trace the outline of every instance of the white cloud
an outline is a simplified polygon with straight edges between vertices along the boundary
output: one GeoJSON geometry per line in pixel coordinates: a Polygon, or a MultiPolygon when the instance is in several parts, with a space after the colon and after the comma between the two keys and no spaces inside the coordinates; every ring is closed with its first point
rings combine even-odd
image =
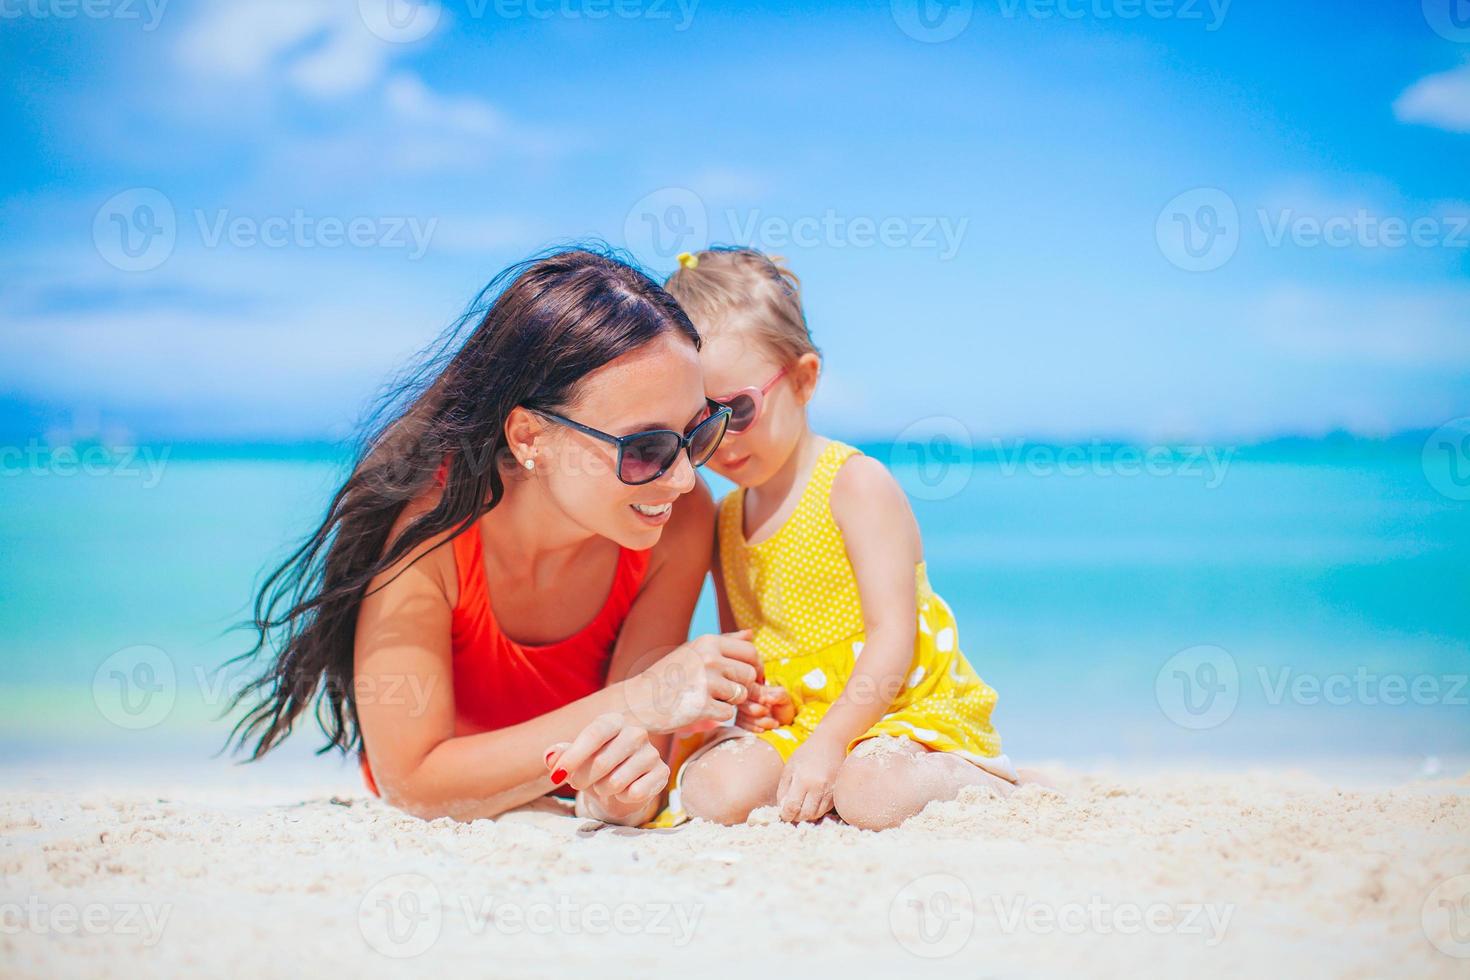
{"type": "Polygon", "coordinates": [[[385,106],[397,118],[409,125],[474,136],[488,137],[502,134],[506,128],[503,117],[489,104],[471,97],[454,97],[439,95],[432,90],[415,74],[405,71],[396,73],[386,83],[384,93],[385,106]]]}
{"type": "Polygon", "coordinates": [[[325,0],[227,0],[208,5],[183,33],[177,53],[179,64],[196,77],[230,82],[267,84],[282,78],[299,93],[314,98],[334,98],[367,90],[381,79],[393,58],[404,51],[403,45],[392,45],[371,33],[358,13],[356,3],[325,0]]]}
{"type": "Polygon", "coordinates": [[[1355,294],[1294,286],[1278,288],[1266,296],[1254,320],[1267,344],[1289,355],[1298,355],[1313,362],[1354,363],[1369,366],[1462,370],[1470,365],[1470,295],[1463,290],[1421,291],[1410,294],[1355,294]]]}
{"type": "Polygon", "coordinates": [[[1413,84],[1393,103],[1396,116],[1401,122],[1426,125],[1453,132],[1470,133],[1470,64],[1459,68],[1426,77],[1413,84]]]}
{"type": "Polygon", "coordinates": [[[375,83],[387,66],[388,58],[383,42],[350,25],[346,28],[331,31],[319,47],[300,56],[289,69],[289,78],[303,93],[320,98],[333,98],[364,90],[375,83]]]}
{"type": "Polygon", "coordinates": [[[194,74],[240,80],[252,79],[266,72],[281,55],[327,27],[333,18],[330,6],[319,0],[261,0],[253,3],[219,2],[211,5],[189,25],[181,37],[177,54],[179,62],[194,74]]]}
{"type": "Polygon", "coordinates": [[[261,137],[284,172],[317,173],[376,166],[389,173],[476,171],[506,152],[545,157],[559,153],[567,141],[540,128],[521,125],[478,96],[438,92],[417,73],[394,68],[394,60],[410,50],[406,44],[389,43],[365,24],[356,0],[226,0],[208,5],[183,31],[176,54],[190,86],[191,98],[183,108],[189,112],[200,99],[238,106],[247,93],[267,103],[294,96],[316,102],[354,99],[328,126],[308,132],[277,129],[278,113],[258,114],[258,125],[272,127],[261,137]]]}

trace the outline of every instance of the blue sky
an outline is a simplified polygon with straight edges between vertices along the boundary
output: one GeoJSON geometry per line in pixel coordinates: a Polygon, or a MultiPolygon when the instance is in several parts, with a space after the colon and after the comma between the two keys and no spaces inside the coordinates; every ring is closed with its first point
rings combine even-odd
{"type": "Polygon", "coordinates": [[[1374,437],[1470,414],[1470,28],[1463,0],[1354,4],[1252,0],[904,0],[793,5],[704,0],[114,0],[0,0],[0,56],[10,68],[0,100],[0,434],[7,440],[96,434],[151,440],[293,440],[344,436],[378,386],[436,334],[496,270],[554,242],[599,237],[666,273],[677,249],[737,240],[784,254],[806,283],[809,319],[828,360],[816,421],[833,435],[880,437],[956,418],[977,437],[1247,439],[1346,430],[1374,437]]]}

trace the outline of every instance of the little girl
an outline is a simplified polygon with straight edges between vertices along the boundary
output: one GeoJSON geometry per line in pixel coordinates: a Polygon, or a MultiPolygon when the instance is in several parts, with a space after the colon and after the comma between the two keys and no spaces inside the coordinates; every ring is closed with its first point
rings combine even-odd
{"type": "Polygon", "coordinates": [[[927,580],[919,530],[900,485],[878,461],[810,430],[806,413],[822,364],[807,327],[796,277],[774,259],[747,248],[721,248],[680,256],[680,267],[666,285],[700,330],[706,394],[733,410],[726,437],[709,466],[739,486],[719,506],[715,573],[722,629],[750,629],[763,662],[766,683],[753,686],[736,729],[719,729],[680,773],[669,810],[725,823],[742,823],[753,809],[775,804],[787,821],[816,821],[833,809],[849,824],[871,829],[894,826],[936,799],[953,799],[966,784],[1008,792],[1018,778],[989,719],[997,697],[961,654],[955,617],[927,580]]]}

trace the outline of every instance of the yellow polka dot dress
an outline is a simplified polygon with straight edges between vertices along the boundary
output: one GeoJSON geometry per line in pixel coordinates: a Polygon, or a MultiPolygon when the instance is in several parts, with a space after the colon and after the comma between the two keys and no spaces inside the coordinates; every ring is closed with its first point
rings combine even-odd
{"type": "MultiPolygon", "coordinates": [[[[859,450],[834,440],[820,453],[807,487],[789,519],[770,538],[753,545],[746,543],[743,527],[744,489],[735,490],[720,503],[717,538],[724,586],[738,628],[752,629],[768,681],[787,689],[798,712],[791,724],[759,735],[787,758],[809,736],[846,685],[866,640],[860,595],[841,532],[830,510],[831,489],[840,467],[859,450]]],[[[947,603],[931,589],[923,562],[915,570],[918,612],[913,657],[901,692],[881,720],[847,746],[882,735],[905,737],[936,751],[953,752],[1002,777],[1017,779],[990,719],[998,694],[974,672],[960,650],[957,623],[947,603]]]]}

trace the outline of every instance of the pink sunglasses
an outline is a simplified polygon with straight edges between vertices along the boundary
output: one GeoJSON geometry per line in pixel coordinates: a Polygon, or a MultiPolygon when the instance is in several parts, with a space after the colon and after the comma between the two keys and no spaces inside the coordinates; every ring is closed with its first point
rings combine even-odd
{"type": "Polygon", "coordinates": [[[789,368],[783,368],[773,377],[760,387],[751,386],[740,389],[723,397],[711,400],[730,409],[730,416],[727,431],[731,433],[743,432],[754,426],[760,417],[765,397],[776,383],[789,372],[789,368]]]}

